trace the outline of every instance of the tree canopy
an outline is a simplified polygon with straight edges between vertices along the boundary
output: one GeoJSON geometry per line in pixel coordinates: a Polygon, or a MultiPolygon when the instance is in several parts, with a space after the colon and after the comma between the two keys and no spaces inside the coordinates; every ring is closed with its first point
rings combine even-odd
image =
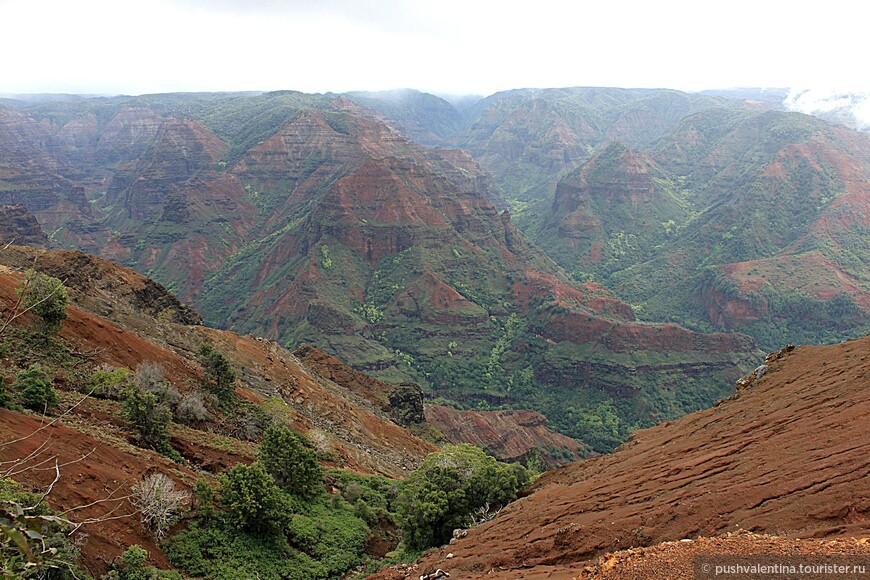
{"type": "Polygon", "coordinates": [[[522,465],[501,463],[468,443],[452,446],[448,445],[441,452],[430,454],[416,471],[405,480],[397,501],[397,510],[406,545],[413,549],[422,549],[448,542],[454,529],[467,527],[472,524],[476,513],[494,512],[516,498],[518,492],[530,483],[529,474],[522,465]]]}

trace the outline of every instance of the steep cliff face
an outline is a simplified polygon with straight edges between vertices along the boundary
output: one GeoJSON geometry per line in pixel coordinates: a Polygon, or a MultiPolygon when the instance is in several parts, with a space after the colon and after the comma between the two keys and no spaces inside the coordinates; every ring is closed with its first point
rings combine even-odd
{"type": "Polygon", "coordinates": [[[550,254],[579,278],[596,276],[605,280],[613,271],[644,261],[655,254],[654,249],[663,243],[687,220],[689,213],[684,192],[647,156],[618,143],[612,143],[595,157],[561,180],[557,185],[551,209],[534,235],[550,254]]]}
{"type": "Polygon", "coordinates": [[[448,102],[437,96],[413,90],[397,90],[391,91],[346,93],[346,97],[366,110],[369,117],[376,111],[378,119],[385,119],[394,127],[417,143],[428,147],[445,146],[461,131],[465,123],[459,111],[448,102]]]}
{"type": "Polygon", "coordinates": [[[685,116],[701,110],[726,104],[725,99],[661,90],[582,88],[511,90],[495,94],[475,105],[475,117],[472,125],[456,139],[473,154],[487,171],[491,173],[505,198],[520,208],[532,205],[523,220],[524,227],[537,221],[535,213],[551,202],[553,191],[559,179],[575,169],[613,141],[620,141],[634,148],[648,145],[673,127],[685,116]]]}
{"type": "Polygon", "coordinates": [[[49,241],[33,214],[28,211],[24,205],[0,205],[0,242],[6,244],[11,243],[42,248],[49,246],[49,241]]]}
{"type": "Polygon", "coordinates": [[[213,177],[225,145],[215,136],[190,120],[174,118],[160,120],[149,118],[150,124],[140,127],[136,126],[136,120],[121,112],[103,133],[103,139],[115,143],[120,139],[120,146],[111,150],[117,154],[130,155],[131,159],[114,172],[107,186],[106,198],[107,204],[123,206],[130,220],[147,220],[159,215],[161,220],[184,224],[190,220],[185,197],[181,195],[168,199],[172,194],[197,178],[213,177]]]}
{"type": "Polygon", "coordinates": [[[697,310],[683,308],[683,320],[703,317],[720,327],[749,332],[769,347],[783,340],[822,342],[850,336],[870,328],[866,305],[868,289],[866,282],[870,259],[861,240],[870,235],[867,175],[870,168],[867,137],[808,117],[770,111],[705,114],[690,118],[653,154],[660,166],[671,174],[684,175],[695,217],[683,224],[647,263],[637,264],[611,277],[610,282],[633,302],[643,304],[654,318],[675,312],[679,303],[698,305],[697,310]]]}
{"type": "Polygon", "coordinates": [[[59,162],[52,156],[53,146],[52,136],[47,129],[26,115],[0,106],[0,204],[21,204],[35,214],[46,231],[52,232],[67,225],[83,228],[94,218],[82,188],[76,186],[61,175],[59,162]]]}
{"type": "Polygon", "coordinates": [[[443,433],[451,444],[470,443],[482,448],[487,454],[505,462],[521,462],[539,469],[551,468],[583,458],[590,453],[589,448],[574,440],[549,429],[546,418],[539,413],[528,411],[461,411],[442,405],[426,405],[426,419],[443,433]]]}

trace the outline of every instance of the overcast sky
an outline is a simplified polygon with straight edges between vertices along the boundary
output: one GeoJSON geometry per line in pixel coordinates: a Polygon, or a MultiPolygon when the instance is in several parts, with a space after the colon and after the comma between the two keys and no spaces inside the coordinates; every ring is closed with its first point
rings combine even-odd
{"type": "Polygon", "coordinates": [[[745,0],[593,0],[27,0],[0,0],[1,45],[0,93],[63,92],[101,94],[136,94],[160,92],[293,89],[309,92],[414,88],[431,92],[488,94],[508,88],[582,86],[661,87],[691,90],[745,86],[870,90],[867,10],[854,0],[815,2],[745,0]]]}

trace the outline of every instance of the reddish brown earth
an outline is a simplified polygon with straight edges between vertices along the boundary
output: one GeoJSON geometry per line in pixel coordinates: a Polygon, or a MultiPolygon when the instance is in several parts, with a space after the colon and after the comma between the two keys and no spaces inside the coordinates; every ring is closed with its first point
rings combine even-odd
{"type": "MultiPolygon", "coordinates": [[[[801,539],[755,534],[748,532],[737,532],[714,538],[699,538],[689,541],[666,542],[653,547],[632,549],[606,554],[570,578],[608,580],[666,578],[676,580],[700,580],[714,577],[716,568],[711,568],[709,573],[705,574],[704,563],[714,567],[719,556],[747,558],[749,563],[781,563],[792,562],[796,564],[815,565],[838,561],[866,566],[870,565],[870,543],[867,538],[813,539],[801,539]]],[[[801,574],[799,578],[829,578],[837,576],[829,574],[819,575],[801,574]]],[[[766,577],[787,578],[791,573],[786,574],[766,577]]],[[[856,577],[851,574],[841,574],[840,577],[856,577]]],[[[517,575],[521,578],[531,578],[532,576],[517,575]]]]}
{"type": "Polygon", "coordinates": [[[528,460],[536,449],[545,467],[551,468],[589,455],[589,449],[577,441],[548,429],[547,419],[535,411],[461,411],[442,405],[425,405],[426,420],[441,431],[450,443],[471,443],[481,448],[488,454],[502,461],[513,462],[528,460]]]}
{"type": "Polygon", "coordinates": [[[334,357],[323,352],[311,345],[303,345],[294,350],[293,355],[311,371],[320,377],[347,388],[366,399],[371,403],[379,407],[386,404],[388,394],[393,387],[366,374],[351,368],[334,357]]]}
{"type": "Polygon", "coordinates": [[[352,389],[356,383],[344,385],[332,381],[307,368],[293,355],[273,342],[268,340],[200,327],[196,331],[204,335],[234,363],[242,385],[263,397],[276,397],[284,401],[293,413],[294,427],[304,432],[317,428],[327,434],[331,445],[339,458],[338,465],[362,473],[399,477],[416,468],[428,454],[437,450],[435,446],[413,435],[406,429],[394,423],[380,407],[352,389]]]}
{"type": "Polygon", "coordinates": [[[56,512],[68,512],[63,516],[78,524],[93,519],[103,520],[96,523],[85,523],[77,534],[79,541],[84,540],[82,548],[82,565],[93,572],[105,571],[110,562],[132,544],[140,544],[148,550],[153,561],[161,567],[168,567],[168,562],[150,534],[143,526],[128,499],[132,485],[153,472],[161,472],[171,477],[182,488],[191,489],[197,477],[192,471],[158,454],[131,446],[123,439],[109,441],[104,437],[95,437],[76,429],[57,424],[40,430],[47,421],[38,416],[0,409],[0,457],[4,470],[13,468],[8,475],[27,489],[45,491],[56,476],[55,461],[60,467],[61,476],[46,499],[56,512]],[[22,458],[30,458],[17,464],[5,463],[22,458]]]}
{"type": "MultiPolygon", "coordinates": [[[[569,465],[544,475],[534,486],[531,494],[507,507],[494,521],[469,530],[467,536],[448,546],[428,552],[417,565],[421,573],[441,568],[460,578],[482,577],[494,571],[504,577],[570,578],[580,573],[595,558],[604,553],[689,538],[712,537],[741,530],[793,538],[850,538],[870,535],[870,432],[867,421],[870,411],[870,340],[869,336],[834,346],[801,348],[771,363],[767,375],[715,407],[635,434],[613,454],[569,465]]],[[[394,572],[382,572],[380,578],[398,577],[394,572]]]]}
{"type": "MultiPolygon", "coordinates": [[[[184,468],[153,452],[137,448],[116,401],[89,399],[66,389],[83,387],[76,383],[101,364],[134,369],[143,362],[161,363],[167,377],[181,392],[199,386],[204,378],[196,356],[200,345],[207,340],[230,359],[237,373],[236,393],[251,402],[285,406],[293,427],[305,433],[317,428],[333,452],[333,465],[365,474],[382,474],[397,478],[418,465],[427,454],[438,449],[391,421],[362,388],[362,375],[346,369],[356,382],[343,386],[309,369],[297,358],[271,341],[174,322],[199,318],[157,284],[125,268],[76,252],[51,252],[11,246],[0,252],[0,320],[7,321],[17,300],[16,290],[23,279],[22,268],[31,266],[67,280],[72,304],[57,339],[58,346],[76,361],[70,369],[52,371],[55,388],[61,390],[61,403],[55,413],[64,415],[51,428],[39,429],[47,420],[35,414],[0,410],[0,476],[11,477],[28,488],[44,492],[54,478],[54,459],[61,465],[61,476],[46,498],[53,509],[62,511],[110,496],[113,500],[67,514],[74,523],[108,515],[113,518],[81,527],[87,538],[82,550],[85,565],[92,573],[102,574],[110,561],[136,542],[147,548],[156,564],[164,566],[168,563],[126,500],[133,484],[155,469],[169,475],[183,487],[190,488],[198,476],[213,477],[240,462],[249,463],[257,457],[257,445],[222,435],[217,420],[194,428],[171,424],[170,442],[190,463],[184,468]],[[47,459],[37,470],[26,467],[47,459]],[[33,454],[30,460],[16,467],[16,462],[33,454]]],[[[40,357],[35,349],[25,354],[14,351],[0,361],[1,377],[9,384],[18,370],[40,357]]],[[[16,332],[35,326],[37,320],[27,313],[12,323],[16,332]]],[[[324,359],[327,355],[310,353],[312,358],[324,359]]]]}

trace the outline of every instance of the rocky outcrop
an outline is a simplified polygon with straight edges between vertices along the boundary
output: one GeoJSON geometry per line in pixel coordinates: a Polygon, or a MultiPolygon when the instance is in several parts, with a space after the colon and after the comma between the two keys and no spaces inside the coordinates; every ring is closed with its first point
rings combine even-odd
{"type": "Polygon", "coordinates": [[[130,317],[152,323],[157,319],[182,324],[198,325],[202,323],[201,317],[191,308],[181,302],[160,284],[133,271],[100,258],[74,251],[50,251],[14,246],[9,246],[0,256],[0,263],[19,269],[30,267],[62,280],[78,303],[104,316],[115,316],[131,324],[130,317]]]}
{"type": "Polygon", "coordinates": [[[0,242],[42,248],[49,246],[49,239],[42,230],[35,216],[22,205],[0,205],[0,242]]]}

